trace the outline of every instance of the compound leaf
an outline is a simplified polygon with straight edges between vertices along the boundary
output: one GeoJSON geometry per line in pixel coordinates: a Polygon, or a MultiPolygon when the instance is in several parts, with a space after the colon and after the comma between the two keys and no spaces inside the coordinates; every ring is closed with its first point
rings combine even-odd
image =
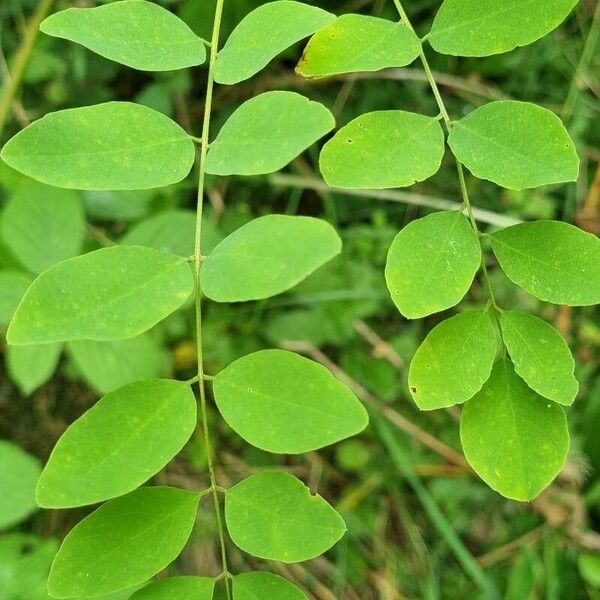
{"type": "Polygon", "coordinates": [[[514,311],[503,311],[500,321],[503,338],[515,368],[516,373],[522,377],[529,386],[542,396],[564,405],[571,405],[576,397],[579,385],[574,375],[575,363],[567,344],[558,331],[541,319],[530,314],[514,311]]]}
{"type": "Polygon", "coordinates": [[[308,600],[306,595],[297,587],[282,577],[269,572],[261,571],[238,574],[233,579],[233,595],[235,600],[308,600]]]}
{"type": "Polygon", "coordinates": [[[356,434],[363,430],[368,422],[367,412],[350,390],[321,365],[294,353],[281,350],[263,350],[238,359],[217,375],[213,382],[215,399],[220,412],[229,425],[242,437],[251,444],[269,452],[297,454],[315,450],[356,434]]]}
{"type": "Polygon", "coordinates": [[[9,344],[24,345],[83,339],[110,340],[133,337],[148,329],[180,307],[192,292],[194,282],[186,258],[165,254],[150,248],[118,246],[99,250],[58,263],[38,277],[27,291],[16,311],[7,332],[9,344]]]}
{"type": "Polygon", "coordinates": [[[398,233],[389,249],[385,270],[385,277],[392,299],[400,312],[407,318],[412,319],[420,318],[449,308],[457,304],[467,292],[481,263],[481,250],[478,238],[465,216],[458,212],[438,212],[413,221],[398,233]]]}
{"type": "Polygon", "coordinates": [[[174,488],[164,487],[144,487],[126,495],[107,502],[73,528],[66,537],[54,560],[48,582],[49,594],[55,598],[88,597],[111,593],[142,583],[163,569],[178,556],[188,539],[194,523],[199,499],[198,494],[174,488]]]}
{"type": "Polygon", "coordinates": [[[218,175],[252,175],[272,173],[282,168],[307,148],[334,128],[335,124],[334,117],[326,107],[294,92],[280,91],[271,91],[259,95],[245,102],[228,119],[211,145],[207,156],[205,168],[207,173],[218,175]]]}
{"type": "Polygon", "coordinates": [[[130,600],[213,600],[215,580],[207,577],[185,576],[178,576],[151,583],[131,596],[130,600]]]}
{"type": "Polygon", "coordinates": [[[76,192],[53,187],[36,182],[28,182],[18,187],[5,206],[0,224],[2,238],[6,245],[23,266],[33,273],[40,273],[59,261],[78,255],[81,248],[85,231],[85,220],[82,199],[76,192]]]}
{"type": "Polygon", "coordinates": [[[24,346],[8,346],[6,353],[6,364],[11,381],[16,384],[23,395],[27,396],[51,378],[57,367],[63,347],[59,342],[47,344],[24,346]]]}
{"type": "Polygon", "coordinates": [[[9,166],[37,180],[57,187],[87,190],[141,190],[165,186],[182,180],[190,172],[195,156],[194,143],[179,125],[164,115],[145,106],[127,102],[108,102],[102,104],[53,112],[34,122],[7,142],[0,155],[9,166]]]}
{"type": "Polygon", "coordinates": [[[156,4],[142,0],[120,0],[120,1],[93,8],[69,8],[54,14],[44,20],[40,27],[41,31],[52,36],[66,39],[80,44],[102,56],[132,68],[149,71],[165,71],[184,68],[202,64],[206,59],[206,49],[203,41],[181,20],[169,11],[156,4]]]}
{"type": "Polygon", "coordinates": [[[497,340],[493,322],[487,310],[477,310],[462,313],[444,321],[435,327],[427,336],[416,352],[411,362],[408,379],[410,392],[417,406],[422,410],[431,410],[463,403],[471,398],[489,378],[497,351],[497,340]]]}
{"type": "Polygon", "coordinates": [[[0,324],[5,325],[9,323],[19,303],[33,280],[31,276],[18,271],[0,271],[0,324]]]}
{"type": "Polygon", "coordinates": [[[0,439],[0,488],[2,492],[0,496],[0,529],[5,529],[19,523],[38,509],[35,500],[35,489],[41,470],[38,459],[23,451],[19,446],[0,439]]]}
{"type": "Polygon", "coordinates": [[[219,83],[231,85],[247,79],[260,71],[276,56],[291,45],[312,34],[335,19],[335,16],[317,7],[290,0],[278,0],[260,6],[248,14],[235,28],[223,48],[219,51],[216,64],[215,79],[219,83]]]}
{"type": "Polygon", "coordinates": [[[149,332],[126,340],[107,341],[81,340],[67,342],[68,353],[82,377],[88,385],[103,394],[111,392],[129,383],[146,379],[156,379],[166,374],[166,362],[163,348],[149,332]]]}
{"type": "Polygon", "coordinates": [[[407,66],[420,55],[421,47],[419,39],[413,31],[401,23],[391,21],[366,15],[346,14],[339,17],[332,23],[318,31],[310,40],[296,68],[296,73],[307,78],[324,77],[343,73],[376,71],[386,68],[407,66]]]}
{"type": "Polygon", "coordinates": [[[524,501],[534,499],[558,474],[565,462],[569,445],[569,436],[564,411],[559,405],[538,395],[515,373],[512,364],[507,360],[501,360],[495,364],[490,378],[479,393],[465,404],[461,417],[460,434],[465,456],[478,475],[491,487],[507,498],[524,501]]]}
{"type": "Polygon", "coordinates": [[[531,103],[512,101],[497,101],[486,104],[455,123],[451,129],[448,142],[454,154],[476,177],[489,180],[509,189],[520,190],[548,184],[576,181],[579,170],[579,160],[575,147],[559,117],[546,109],[531,103]]]}
{"type": "Polygon", "coordinates": [[[445,0],[434,19],[431,31],[427,37],[433,48],[440,53],[458,56],[485,56],[507,52],[519,46],[525,46],[544,36],[562,23],[579,0],[549,0],[542,2],[535,0],[505,0],[501,3],[496,0],[445,0]]]}
{"type": "Polygon", "coordinates": [[[440,125],[436,119],[422,115],[398,110],[365,113],[340,129],[324,146],[320,155],[320,168],[324,179],[330,186],[355,189],[382,189],[408,186],[428,178],[438,171],[444,152],[444,135],[440,125]]]}
{"type": "Polygon", "coordinates": [[[263,299],[279,294],[293,287],[341,251],[341,241],[335,229],[325,221],[310,217],[279,215],[268,215],[251,221],[231,234],[214,249],[203,263],[201,273],[202,287],[206,296],[218,302],[233,302],[263,299]]]}
{"type": "Polygon", "coordinates": [[[66,508],[96,503],[128,493],[142,484],[159,471],[181,450],[192,434],[196,423],[196,404],[194,394],[187,384],[170,380],[147,380],[130,384],[106,395],[66,430],[57,443],[43,471],[37,486],[37,500],[39,505],[48,508],[66,508]]]}
{"type": "Polygon", "coordinates": [[[322,497],[313,494],[301,481],[286,472],[266,471],[249,477],[227,490],[225,497],[225,517],[231,538],[239,548],[257,557],[289,563],[301,562],[318,556],[333,546],[344,535],[346,528],[342,518],[322,497]]]}
{"type": "Polygon", "coordinates": [[[555,221],[538,221],[516,225],[493,233],[490,237],[493,250],[503,270],[512,281],[534,296],[545,301],[576,306],[583,305],[592,305],[600,303],[600,241],[597,237],[569,224],[555,221]]]}

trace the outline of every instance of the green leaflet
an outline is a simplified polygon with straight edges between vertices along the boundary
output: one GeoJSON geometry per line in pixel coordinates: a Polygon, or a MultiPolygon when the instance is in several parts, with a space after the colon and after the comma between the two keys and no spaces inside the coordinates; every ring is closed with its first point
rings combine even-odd
{"type": "Polygon", "coordinates": [[[577,305],[592,305],[600,303],[600,239],[569,224],[555,221],[537,221],[517,225],[495,232],[490,237],[493,250],[503,270],[512,281],[537,298],[558,304],[577,305]]]}
{"type": "Polygon", "coordinates": [[[106,340],[134,337],[151,327],[181,306],[192,292],[193,282],[189,266],[184,258],[165,254],[149,248],[117,246],[99,250],[58,263],[38,277],[27,291],[13,317],[7,335],[9,344],[24,345],[83,339],[106,340]]]}
{"type": "Polygon", "coordinates": [[[324,77],[343,73],[376,71],[386,68],[407,66],[418,57],[421,50],[421,44],[415,33],[403,24],[365,15],[346,14],[340,16],[332,23],[317,32],[310,40],[296,68],[296,73],[307,78],[324,77]]]}
{"type": "Polygon", "coordinates": [[[285,166],[294,158],[335,127],[334,117],[326,107],[299,94],[285,91],[271,91],[259,95],[247,101],[238,108],[225,123],[208,151],[205,167],[207,173],[218,175],[255,175],[275,172],[285,166]]]}
{"type": "Polygon", "coordinates": [[[190,172],[194,159],[195,151],[193,141],[180,126],[166,116],[147,107],[127,102],[108,102],[102,104],[53,112],[34,122],[7,142],[0,153],[0,157],[11,167],[37,180],[57,187],[87,190],[140,190],[161,187],[181,181],[190,172]]]}
{"type": "Polygon", "coordinates": [[[280,350],[263,350],[238,359],[217,375],[213,381],[215,401],[223,417],[234,431],[254,446],[270,452],[296,454],[308,452],[332,444],[362,431],[368,424],[367,412],[352,392],[321,365],[291,352],[280,350]]]}
{"type": "Polygon", "coordinates": [[[63,347],[60,343],[23,346],[9,346],[6,351],[6,360],[9,377],[17,386],[24,396],[28,396],[52,377],[57,367],[63,347]]]}
{"type": "Polygon", "coordinates": [[[408,380],[410,392],[417,406],[422,410],[432,410],[464,403],[479,391],[490,375],[497,351],[496,332],[488,310],[477,310],[462,313],[444,321],[435,327],[427,336],[415,354],[410,365],[408,380]]]}
{"type": "Polygon", "coordinates": [[[43,471],[37,486],[37,503],[45,508],[65,508],[96,503],[128,493],[142,484],[159,471],[181,450],[192,434],[196,424],[196,401],[190,387],[183,383],[170,380],[147,380],[130,384],[106,395],[66,430],[57,443],[43,471]]]}
{"type": "Polygon", "coordinates": [[[38,509],[35,500],[35,487],[41,471],[40,463],[36,458],[25,452],[19,446],[0,439],[0,491],[0,529],[6,529],[20,522],[38,509]]]}
{"type": "Polygon", "coordinates": [[[579,159],[575,147],[559,117],[548,110],[531,103],[512,101],[496,101],[484,105],[452,125],[448,141],[453,153],[476,177],[490,180],[506,188],[520,190],[549,184],[576,181],[579,173],[579,159]]]}
{"type": "Polygon", "coordinates": [[[335,16],[319,8],[290,0],[278,0],[260,6],[248,14],[235,28],[223,48],[219,51],[216,64],[215,79],[219,83],[232,85],[249,78],[265,67],[271,60],[285,49],[333,21],[335,16]]]}
{"type": "Polygon", "coordinates": [[[398,110],[365,113],[343,127],[323,147],[320,157],[320,168],[324,179],[330,186],[357,189],[380,189],[410,186],[435,174],[439,169],[444,152],[444,136],[441,126],[436,119],[422,115],[398,110]]]}
{"type": "Polygon", "coordinates": [[[433,48],[440,53],[458,56],[486,56],[510,51],[517,47],[529,44],[539,39],[560,25],[579,0],[505,0],[501,2],[494,0],[445,0],[435,18],[431,31],[427,37],[433,48]]]}
{"type": "Polygon", "coordinates": [[[203,263],[201,273],[202,288],[206,296],[218,302],[234,302],[263,299],[279,294],[293,287],[325,263],[341,252],[341,240],[334,228],[325,221],[310,217],[279,215],[272,214],[252,220],[231,234],[214,249],[203,263]]]}
{"type": "MultiPolygon", "coordinates": [[[[196,216],[194,212],[189,210],[174,209],[159,213],[137,223],[121,238],[120,244],[146,246],[154,248],[163,252],[188,257],[194,254],[194,244],[196,221],[196,216]]],[[[203,217],[202,221],[201,252],[205,255],[209,254],[222,239],[222,235],[208,217],[203,217]]]]}
{"type": "Polygon", "coordinates": [[[233,578],[233,595],[235,600],[308,600],[306,595],[295,586],[282,577],[269,572],[260,571],[262,572],[254,572],[244,573],[237,575],[233,578]]]}
{"type": "Polygon", "coordinates": [[[198,494],[170,487],[143,487],[127,495],[107,502],[76,525],[66,537],[54,560],[48,582],[49,594],[56,598],[70,598],[74,596],[92,597],[119,591],[146,581],[164,568],[178,556],[188,539],[194,523],[199,500],[198,494]]]}
{"type": "Polygon", "coordinates": [[[130,600],[213,600],[215,580],[207,577],[183,576],[177,576],[152,583],[132,595],[130,600]]]}
{"type": "Polygon", "coordinates": [[[43,21],[40,27],[41,31],[52,36],[66,39],[78,43],[107,58],[136,69],[151,71],[165,71],[184,68],[201,64],[206,60],[206,50],[204,44],[183,21],[167,10],[156,4],[142,0],[122,0],[94,8],[70,8],[54,14],[43,21]]]}
{"type": "Polygon", "coordinates": [[[0,325],[7,325],[10,321],[19,303],[33,280],[31,276],[18,271],[0,271],[0,325]]]}
{"type": "Polygon", "coordinates": [[[85,219],[81,197],[75,192],[48,186],[35,182],[28,182],[18,187],[5,206],[0,223],[0,232],[4,242],[18,260],[30,271],[37,274],[45,270],[57,262],[79,254],[85,231],[85,219]]]}
{"type": "Polygon", "coordinates": [[[569,445],[569,436],[564,411],[559,405],[543,398],[530,389],[514,371],[512,364],[507,360],[500,360],[494,367],[489,380],[475,397],[465,404],[461,419],[460,434],[465,455],[470,465],[487,484],[504,496],[515,500],[528,501],[536,497],[558,474],[565,462],[569,445]]]}
{"type": "Polygon", "coordinates": [[[481,264],[481,250],[478,238],[465,216],[458,212],[438,212],[413,221],[398,233],[389,249],[385,270],[386,283],[392,298],[399,311],[407,318],[412,319],[420,318],[449,308],[457,304],[467,292],[481,264]]]}
{"type": "Polygon", "coordinates": [[[156,379],[167,374],[166,356],[162,347],[150,333],[144,333],[138,336],[123,340],[107,341],[82,340],[67,342],[68,355],[73,361],[83,378],[89,386],[103,394],[111,392],[129,383],[146,379],[156,379]]]}
{"type": "Polygon", "coordinates": [[[333,546],[344,535],[346,528],[342,518],[321,496],[311,494],[310,489],[293,476],[283,472],[267,471],[249,477],[227,490],[225,497],[225,517],[230,537],[238,547],[248,553],[261,558],[289,563],[301,562],[318,556],[333,546]]]}
{"type": "Polygon", "coordinates": [[[564,405],[571,405],[576,397],[579,385],[574,375],[575,363],[567,344],[558,331],[541,319],[525,313],[514,311],[503,311],[500,320],[504,342],[508,350],[517,374],[521,376],[529,386],[542,396],[564,405]]]}

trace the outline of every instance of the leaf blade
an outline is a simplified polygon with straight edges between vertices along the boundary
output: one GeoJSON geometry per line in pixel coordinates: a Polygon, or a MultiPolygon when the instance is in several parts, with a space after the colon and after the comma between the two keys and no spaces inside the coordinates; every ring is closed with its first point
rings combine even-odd
{"type": "Polygon", "coordinates": [[[282,577],[269,572],[260,571],[244,573],[237,575],[233,578],[233,595],[236,600],[272,600],[275,598],[283,600],[307,600],[306,595],[297,587],[282,577]]]}

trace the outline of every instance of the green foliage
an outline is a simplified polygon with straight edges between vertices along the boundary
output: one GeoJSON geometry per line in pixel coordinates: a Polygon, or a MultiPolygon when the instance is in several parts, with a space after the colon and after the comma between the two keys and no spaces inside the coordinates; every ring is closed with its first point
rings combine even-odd
{"type": "Polygon", "coordinates": [[[511,280],[537,298],[551,302],[576,306],[600,304],[600,240],[595,236],[566,223],[553,221],[538,221],[518,225],[496,232],[490,236],[493,249],[502,269],[511,280]]]}
{"type": "Polygon", "coordinates": [[[36,510],[35,495],[35,487],[40,474],[41,468],[37,459],[23,451],[20,447],[8,442],[0,440],[0,488],[3,492],[0,496],[0,529],[5,529],[25,519],[36,510]]]}
{"type": "Polygon", "coordinates": [[[538,317],[517,311],[504,311],[500,318],[503,338],[517,373],[534,390],[544,397],[567,406],[572,404],[577,394],[579,385],[574,375],[575,364],[567,344],[558,331],[538,317]]]}
{"type": "Polygon", "coordinates": [[[440,124],[436,119],[408,112],[395,110],[391,111],[380,111],[364,114],[344,126],[325,145],[320,156],[320,167],[324,180],[331,186],[343,188],[369,188],[378,189],[409,186],[432,176],[438,171],[444,152],[444,136],[440,124]]]}
{"type": "Polygon", "coordinates": [[[4,145],[0,157],[13,168],[37,180],[57,187],[87,190],[139,190],[165,186],[182,180],[190,171],[194,158],[194,144],[183,129],[169,118],[147,107],[127,102],[108,102],[94,106],[56,111],[34,122],[4,145]]]}
{"type": "Polygon", "coordinates": [[[29,395],[52,377],[58,364],[63,347],[61,343],[52,343],[39,345],[19,346],[9,346],[6,353],[7,368],[11,379],[25,396],[29,395]]]}
{"type": "Polygon", "coordinates": [[[574,145],[560,119],[548,110],[530,103],[511,101],[498,101],[486,104],[455,123],[450,132],[448,143],[459,160],[477,177],[490,180],[506,188],[518,190],[549,184],[573,181],[577,180],[579,169],[579,159],[574,145]]]}
{"type": "Polygon", "coordinates": [[[220,302],[236,302],[263,299],[279,294],[293,287],[341,251],[341,241],[335,230],[326,222],[315,218],[280,215],[268,215],[249,222],[230,235],[217,246],[204,261],[201,279],[204,293],[213,300],[220,302]]]}
{"type": "Polygon", "coordinates": [[[53,562],[48,584],[49,594],[56,598],[70,598],[74,596],[91,597],[118,591],[146,581],[164,568],[177,557],[189,537],[194,522],[199,499],[197,494],[169,487],[143,487],[127,495],[107,502],[79,523],[66,537],[53,562]]]}
{"type": "Polygon", "coordinates": [[[187,25],[167,10],[153,3],[142,0],[122,0],[94,8],[71,8],[57,13],[47,18],[39,28],[46,34],[76,42],[105,57],[130,67],[148,71],[167,71],[202,64],[206,58],[206,50],[203,41],[195,35],[187,25]]]}
{"type": "Polygon", "coordinates": [[[460,433],[465,456],[473,468],[486,483],[506,497],[524,501],[532,500],[551,482],[564,465],[569,447],[569,438],[564,410],[552,401],[546,400],[528,387],[522,379],[516,375],[512,364],[507,360],[500,360],[494,367],[491,375],[480,392],[465,405],[461,418],[460,433]]]}
{"type": "Polygon", "coordinates": [[[18,271],[0,271],[0,323],[4,325],[9,323],[16,309],[27,289],[31,285],[32,279],[29,275],[18,271]]]}
{"type": "Polygon", "coordinates": [[[477,237],[466,218],[458,212],[439,212],[412,222],[395,237],[389,249],[385,270],[386,283],[392,298],[399,311],[407,318],[416,319],[450,308],[458,303],[466,294],[481,264],[481,251],[477,237]]]}
{"type": "Polygon", "coordinates": [[[359,433],[366,427],[368,420],[366,411],[350,390],[340,382],[324,367],[299,355],[281,350],[263,350],[237,360],[216,376],[214,383],[214,394],[217,405],[224,419],[238,434],[251,444],[269,452],[295,454],[313,451],[359,433]],[[301,422],[301,427],[289,426],[301,422]]]}
{"type": "Polygon", "coordinates": [[[307,78],[325,77],[345,73],[377,71],[386,68],[400,67],[408,65],[416,59],[421,50],[420,42],[415,33],[403,24],[365,15],[347,14],[339,17],[328,26],[321,29],[311,38],[296,68],[298,74],[307,78]]]}
{"type": "Polygon", "coordinates": [[[37,486],[37,503],[45,508],[60,508],[92,504],[122,495],[135,489],[163,468],[183,447],[190,437],[196,425],[196,408],[194,396],[188,385],[170,380],[147,380],[127,385],[105,396],[67,429],[57,443],[43,471],[37,486]],[[102,436],[97,436],[97,432],[103,432],[102,436]]]}
{"type": "Polygon", "coordinates": [[[215,140],[211,143],[205,166],[206,173],[218,175],[255,175],[275,172],[283,167],[304,150],[332,130],[335,125],[334,116],[322,105],[296,93],[283,91],[271,91],[259,95],[247,101],[236,110],[222,127],[215,140]]]}
{"type": "Polygon", "coordinates": [[[250,13],[238,24],[217,56],[215,81],[230,85],[238,83],[251,77],[260,71],[276,56],[290,46],[329,24],[336,17],[322,9],[291,0],[277,0],[260,6],[250,13]]]}
{"type": "Polygon", "coordinates": [[[250,476],[226,491],[225,516],[231,538],[240,549],[257,557],[289,563],[305,561],[320,555],[336,543],[343,535],[346,529],[343,519],[321,496],[311,494],[310,489],[293,476],[283,472],[269,471],[250,476]]]}
{"type": "Polygon", "coordinates": [[[148,248],[123,246],[103,249],[58,263],[38,277],[25,294],[11,322],[7,336],[9,343],[19,345],[76,340],[111,340],[132,337],[145,331],[180,307],[192,292],[193,282],[186,260],[148,248]],[[127,286],[123,285],[123,275],[127,275],[127,286]]]}
{"type": "Polygon", "coordinates": [[[510,51],[519,46],[525,46],[539,39],[557,27],[568,15],[579,0],[549,0],[542,2],[533,2],[529,0],[509,0],[499,3],[495,0],[444,0],[437,14],[427,39],[437,52],[459,56],[486,56],[510,51]]]}
{"type": "Polygon", "coordinates": [[[136,592],[131,598],[131,600],[209,600],[213,600],[214,586],[214,579],[203,577],[182,576],[165,579],[151,584],[136,592]]]}
{"type": "Polygon", "coordinates": [[[410,392],[420,410],[431,410],[464,403],[479,391],[490,375],[497,351],[496,333],[489,310],[464,312],[442,322],[429,333],[415,354],[411,362],[408,379],[410,392]]]}
{"type": "Polygon", "coordinates": [[[235,600],[271,600],[275,599],[282,600],[307,600],[307,596],[296,587],[280,576],[267,572],[249,572],[235,576],[233,582],[233,593],[235,600]]]}

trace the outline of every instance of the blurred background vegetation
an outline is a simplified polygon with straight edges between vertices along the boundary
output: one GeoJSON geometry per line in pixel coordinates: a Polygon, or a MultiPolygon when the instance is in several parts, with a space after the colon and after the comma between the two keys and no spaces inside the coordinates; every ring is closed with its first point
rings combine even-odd
{"type": "MultiPolygon", "coordinates": [[[[280,174],[256,178],[210,178],[208,192],[210,203],[204,231],[205,253],[226,235],[256,216],[275,212],[325,217],[344,238],[344,253],[287,294],[268,301],[229,305],[208,304],[205,314],[206,370],[213,375],[237,357],[264,347],[290,347],[328,365],[372,408],[373,424],[361,437],[307,457],[274,457],[245,445],[212,410],[221,482],[232,483],[250,473],[275,465],[286,467],[335,504],[348,521],[348,536],[326,556],[302,565],[271,564],[272,569],[292,579],[317,600],[469,599],[489,598],[491,587],[506,600],[600,598],[600,313],[597,308],[572,309],[544,304],[516,289],[489,260],[500,305],[530,311],[555,324],[568,339],[576,358],[581,391],[568,414],[573,442],[567,466],[556,482],[531,504],[508,501],[489,489],[470,471],[460,452],[457,409],[419,414],[406,390],[407,364],[419,343],[441,316],[410,323],[399,316],[386,292],[382,273],[387,249],[395,233],[411,220],[435,210],[459,206],[456,172],[448,157],[438,175],[406,191],[331,193],[320,181],[315,147],[280,174]]],[[[189,305],[141,337],[116,343],[85,342],[21,352],[6,349],[2,335],[0,352],[0,600],[46,600],[45,579],[58,542],[87,510],[35,511],[28,489],[59,435],[102,394],[132,380],[166,375],[186,379],[194,374],[193,314],[189,305]]],[[[481,60],[429,55],[452,117],[456,118],[492,99],[513,98],[538,102],[561,116],[578,146],[583,166],[578,184],[514,193],[470,177],[468,183],[482,228],[488,231],[522,220],[556,218],[600,234],[600,42],[600,2],[582,0],[566,24],[533,45],[481,60]]],[[[63,192],[35,184],[0,164],[0,328],[4,329],[30,278],[59,259],[114,243],[145,244],[183,255],[192,255],[196,174],[176,186],[144,192],[63,192]],[[68,205],[66,212],[47,208],[68,205]]],[[[188,131],[199,136],[206,73],[203,68],[171,73],[148,74],[126,69],[69,42],[39,35],[0,133],[0,145],[21,128],[50,111],[118,99],[139,101],[174,118],[188,131]]],[[[436,105],[419,64],[399,70],[306,82],[292,73],[303,46],[297,45],[248,82],[216,90],[214,132],[242,101],[268,89],[295,89],[329,106],[341,125],[366,111],[395,108],[436,115],[436,105]]],[[[0,80],[5,88],[38,0],[0,0],[0,80]]],[[[215,525],[209,504],[202,504],[194,534],[181,559],[164,574],[219,573],[215,525]]],[[[206,459],[200,439],[194,439],[155,481],[192,489],[206,488],[206,459]]],[[[208,39],[215,0],[161,0],[201,35],[208,39]]],[[[392,3],[383,0],[311,1],[335,13],[359,12],[397,19],[392,3]]],[[[421,35],[427,32],[440,0],[408,0],[405,7],[421,35]]],[[[247,12],[262,3],[258,0],[226,0],[223,39],[247,12]]],[[[262,566],[230,545],[233,571],[262,566]]],[[[42,0],[48,10],[95,5],[94,0],[42,0]]],[[[477,283],[460,308],[485,301],[477,283]]]]}

